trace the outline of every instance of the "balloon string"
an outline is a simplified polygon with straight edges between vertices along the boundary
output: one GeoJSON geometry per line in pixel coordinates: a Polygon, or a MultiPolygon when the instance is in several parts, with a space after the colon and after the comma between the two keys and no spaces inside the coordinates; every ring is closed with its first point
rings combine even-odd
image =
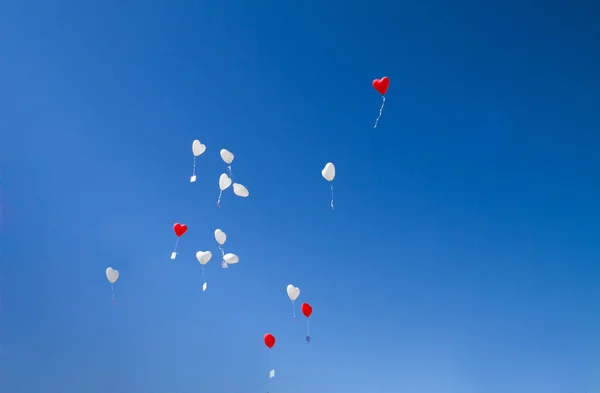
{"type": "Polygon", "coordinates": [[[202,277],[204,281],[205,282],[206,282],[204,268],[204,266],[200,267],[202,268],[202,277]]]}
{"type": "Polygon", "coordinates": [[[194,155],[193,164],[193,171],[192,176],[195,176],[196,164],[196,158],[194,155]]]}
{"type": "Polygon", "coordinates": [[[112,304],[115,304],[115,298],[114,289],[114,285],[115,284],[111,283],[111,290],[112,300],[112,304]]]}
{"type": "Polygon", "coordinates": [[[223,268],[227,268],[227,264],[224,259],[224,254],[225,256],[224,249],[219,243],[219,249],[221,253],[222,257],[222,263],[221,261],[222,267],[223,268]]]}
{"type": "Polygon", "coordinates": [[[331,202],[330,204],[332,209],[334,209],[334,198],[333,183],[330,184],[331,192],[331,202]]]}
{"type": "Polygon", "coordinates": [[[220,208],[220,203],[223,191],[224,190],[220,190],[220,191],[217,203],[217,207],[220,208]]]}
{"type": "Polygon", "coordinates": [[[310,320],[311,319],[307,318],[307,337],[310,337],[310,328],[309,326],[310,320]]]}
{"type": "Polygon", "coordinates": [[[177,250],[179,237],[177,237],[176,242],[174,249],[173,253],[174,252],[176,253],[177,250]]]}
{"type": "Polygon", "coordinates": [[[377,118],[375,123],[374,128],[376,128],[378,124],[378,122],[382,114],[382,111],[384,107],[385,103],[385,97],[386,96],[382,95],[382,99],[383,99],[381,108],[380,109],[379,114],[377,118]]]}
{"type": "Polygon", "coordinates": [[[293,317],[295,323],[296,320],[295,307],[295,303],[296,302],[292,301],[293,309],[293,317]]]}
{"type": "Polygon", "coordinates": [[[232,177],[232,169],[231,165],[228,165],[227,168],[227,170],[229,174],[230,179],[233,180],[232,177]]]}

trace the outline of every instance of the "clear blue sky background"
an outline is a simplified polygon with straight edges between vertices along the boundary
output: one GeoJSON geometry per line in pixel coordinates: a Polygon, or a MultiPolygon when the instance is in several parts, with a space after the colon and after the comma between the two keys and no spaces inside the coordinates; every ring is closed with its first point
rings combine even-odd
{"type": "Polygon", "coordinates": [[[447,393],[594,392],[600,390],[600,223],[600,143],[597,11],[588,4],[545,3],[543,10],[530,1],[511,1],[499,8],[480,2],[394,2],[136,1],[12,0],[0,4],[0,160],[2,175],[2,229],[0,335],[0,392],[5,393],[301,393],[310,392],[447,393]],[[216,257],[207,265],[208,291],[201,293],[201,270],[193,255],[199,250],[218,252],[212,232],[221,227],[229,236],[226,250],[239,254],[240,264],[223,271],[216,257]],[[250,199],[237,198],[229,191],[217,210],[217,179],[225,167],[217,152],[224,147],[235,153],[233,176],[251,190],[250,199]],[[305,320],[294,322],[285,289],[290,282],[302,288],[299,300],[313,303],[312,344],[304,343],[305,320]],[[380,127],[372,129],[381,101],[370,81],[387,74],[392,79],[380,127]],[[327,161],[336,163],[336,211],[329,209],[330,188],[319,172],[327,161]],[[198,162],[198,182],[189,184],[192,165],[191,144],[198,137],[208,148],[198,162]],[[170,261],[174,221],[188,224],[176,261],[170,261]],[[278,338],[272,354],[277,379],[269,381],[269,352],[261,340],[268,330],[278,338]],[[108,265],[121,270],[114,307],[104,271],[108,265]]]}

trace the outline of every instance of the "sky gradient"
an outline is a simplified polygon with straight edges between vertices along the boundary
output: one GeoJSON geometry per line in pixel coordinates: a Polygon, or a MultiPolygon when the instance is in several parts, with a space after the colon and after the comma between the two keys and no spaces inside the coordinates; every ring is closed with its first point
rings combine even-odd
{"type": "Polygon", "coordinates": [[[0,393],[365,393],[555,393],[600,391],[600,194],[599,43],[598,11],[589,4],[546,3],[543,9],[531,1],[508,1],[501,9],[490,2],[373,2],[175,1],[128,1],[20,0],[0,4],[0,161],[2,213],[0,232],[0,393]],[[250,198],[236,198],[229,189],[217,210],[218,178],[226,167],[217,154],[222,147],[234,152],[233,178],[249,188],[250,198]],[[299,300],[312,303],[311,345],[304,342],[306,323],[302,316],[294,323],[285,289],[290,282],[302,288],[299,300]],[[239,255],[240,263],[224,271],[219,265],[213,232],[218,227],[228,234],[225,250],[239,255]],[[379,126],[372,129],[382,100],[370,81],[386,75],[392,80],[379,126]],[[329,208],[330,190],[320,171],[328,160],[336,164],[335,211],[329,208]],[[208,148],[197,162],[197,183],[190,184],[193,139],[200,139],[208,148]],[[208,290],[202,294],[201,270],[194,254],[200,249],[214,252],[206,270],[208,290]],[[174,222],[188,224],[176,261],[168,259],[175,243],[174,222]],[[270,353],[261,340],[267,331],[277,338],[272,360],[277,378],[269,381],[270,353]],[[109,265],[120,271],[114,306],[104,271],[109,265]]]}

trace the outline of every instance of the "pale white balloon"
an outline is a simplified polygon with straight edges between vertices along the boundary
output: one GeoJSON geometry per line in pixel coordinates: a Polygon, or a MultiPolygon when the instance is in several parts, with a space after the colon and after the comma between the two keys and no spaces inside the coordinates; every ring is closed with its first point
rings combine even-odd
{"type": "Polygon", "coordinates": [[[111,284],[113,284],[118,280],[119,276],[119,272],[111,267],[108,267],[106,270],[106,276],[108,280],[111,284]]]}
{"type": "Polygon", "coordinates": [[[206,148],[207,147],[198,140],[194,140],[192,146],[193,155],[196,157],[197,157],[205,152],[206,148]]]}
{"type": "Polygon", "coordinates": [[[336,173],[334,164],[330,162],[325,165],[325,166],[322,171],[322,176],[328,181],[333,181],[334,178],[336,173]]]}
{"type": "Polygon", "coordinates": [[[235,195],[242,197],[247,197],[249,196],[249,192],[247,188],[241,184],[237,183],[233,183],[233,188],[235,195]]]}
{"type": "Polygon", "coordinates": [[[218,229],[216,229],[214,233],[215,238],[217,242],[221,245],[223,245],[226,241],[227,236],[226,235],[222,230],[218,229]]]}
{"type": "Polygon", "coordinates": [[[291,284],[290,283],[287,287],[287,294],[291,301],[295,301],[299,296],[300,294],[300,290],[299,288],[294,286],[291,284]]]}
{"type": "Polygon", "coordinates": [[[209,251],[198,251],[196,254],[197,259],[200,264],[203,265],[207,264],[210,260],[212,256],[212,253],[209,251]]]}
{"type": "Polygon", "coordinates": [[[234,159],[234,154],[229,151],[225,149],[223,149],[220,151],[220,155],[223,161],[227,164],[231,164],[234,159]]]}
{"type": "Polygon", "coordinates": [[[232,253],[228,253],[223,256],[224,261],[228,264],[235,264],[239,262],[239,257],[236,255],[232,253]]]}
{"type": "Polygon", "coordinates": [[[230,187],[232,183],[232,181],[225,172],[220,176],[219,181],[219,186],[221,191],[223,191],[230,187]]]}

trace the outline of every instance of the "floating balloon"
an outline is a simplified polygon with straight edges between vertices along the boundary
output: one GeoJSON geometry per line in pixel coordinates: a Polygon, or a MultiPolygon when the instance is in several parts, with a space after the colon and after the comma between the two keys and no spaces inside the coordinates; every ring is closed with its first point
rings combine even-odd
{"type": "Polygon", "coordinates": [[[238,183],[234,183],[233,186],[233,188],[235,195],[242,197],[247,197],[249,196],[249,192],[246,187],[238,183]]]}
{"type": "Polygon", "coordinates": [[[176,257],[179,238],[180,237],[186,232],[188,228],[187,225],[176,223],[175,223],[173,227],[175,233],[177,237],[175,246],[174,250],[171,255],[171,259],[174,260],[176,257]]]}
{"type": "Polygon", "coordinates": [[[289,284],[286,289],[288,297],[289,297],[292,302],[293,310],[293,315],[294,321],[296,317],[295,312],[295,303],[294,305],[295,300],[299,297],[300,293],[300,289],[291,284],[289,284]]]}
{"type": "Polygon", "coordinates": [[[291,284],[289,284],[286,289],[287,291],[288,296],[293,303],[297,298],[298,298],[300,294],[300,290],[299,288],[294,286],[291,284]]]}
{"type": "Polygon", "coordinates": [[[272,352],[271,350],[275,344],[276,341],[274,336],[272,334],[268,333],[264,335],[264,342],[266,346],[270,349],[270,356],[271,370],[269,376],[270,379],[274,377],[275,375],[275,371],[273,367],[272,366],[272,352]]]}
{"type": "Polygon", "coordinates": [[[223,191],[230,187],[232,183],[231,177],[230,179],[226,173],[222,173],[219,179],[219,185],[220,191],[217,203],[217,206],[220,207],[220,202],[222,195],[223,191]]]}
{"type": "Polygon", "coordinates": [[[375,79],[372,83],[373,87],[382,95],[382,105],[379,112],[379,115],[376,120],[374,128],[376,128],[378,124],[378,122],[382,114],[382,111],[384,107],[385,103],[385,95],[389,86],[390,81],[388,77],[384,77],[380,79],[375,79]]]}
{"type": "Polygon", "coordinates": [[[303,303],[301,307],[302,311],[302,312],[307,318],[307,330],[306,341],[310,343],[310,338],[309,323],[310,319],[309,319],[312,313],[312,307],[307,303],[303,303]]]}
{"type": "Polygon", "coordinates": [[[183,224],[175,223],[173,227],[175,233],[177,237],[179,237],[183,235],[187,230],[188,229],[187,225],[183,224]]]}
{"type": "Polygon", "coordinates": [[[234,159],[234,154],[229,151],[225,149],[223,149],[220,151],[220,155],[222,159],[227,165],[231,165],[234,159]]]}
{"type": "Polygon", "coordinates": [[[335,171],[335,167],[333,163],[329,162],[325,166],[322,171],[322,175],[326,180],[330,182],[334,180],[336,172],[335,171]]]}
{"type": "Polygon", "coordinates": [[[302,311],[303,314],[308,318],[311,316],[312,312],[312,307],[307,303],[303,303],[301,307],[302,311]]]}
{"type": "Polygon", "coordinates": [[[202,268],[202,275],[204,283],[203,284],[203,290],[204,292],[207,288],[207,283],[205,278],[204,267],[210,260],[213,254],[209,251],[199,251],[196,253],[196,257],[202,268]]]}
{"type": "Polygon", "coordinates": [[[333,210],[334,208],[334,199],[333,186],[332,181],[334,180],[336,172],[335,167],[333,163],[330,162],[326,164],[321,173],[322,173],[323,178],[330,182],[331,194],[331,201],[330,205],[333,210]]]}
{"type": "Polygon", "coordinates": [[[215,239],[219,244],[220,245],[224,245],[226,241],[227,237],[225,233],[220,229],[216,229],[214,233],[215,239]]]}
{"type": "Polygon", "coordinates": [[[192,146],[192,150],[194,158],[193,163],[193,173],[190,179],[190,182],[195,182],[196,180],[196,176],[195,172],[196,168],[196,158],[205,152],[206,148],[206,146],[202,144],[199,140],[194,140],[192,146]]]}
{"type": "Polygon", "coordinates": [[[210,260],[212,256],[212,253],[209,251],[198,251],[196,254],[197,259],[199,263],[203,266],[207,264],[210,260]]]}
{"type": "Polygon", "coordinates": [[[118,280],[119,276],[119,272],[111,267],[106,268],[106,276],[108,280],[111,285],[112,302],[114,303],[115,302],[114,289],[114,285],[117,280],[118,280]]]}
{"type": "Polygon", "coordinates": [[[216,240],[219,245],[218,247],[223,259],[221,263],[223,269],[228,267],[227,263],[224,259],[225,254],[224,251],[223,245],[225,244],[227,237],[225,233],[221,230],[220,229],[216,229],[214,234],[216,240]]]}
{"type": "Polygon", "coordinates": [[[272,334],[268,333],[264,335],[264,342],[266,346],[270,349],[275,345],[276,340],[274,336],[272,334]]]}
{"type": "Polygon", "coordinates": [[[220,176],[219,181],[219,187],[221,191],[223,191],[230,187],[232,183],[232,181],[225,172],[220,176]]]}
{"type": "Polygon", "coordinates": [[[223,256],[223,260],[228,264],[235,264],[239,262],[239,257],[236,255],[232,253],[228,253],[223,256]]]}

